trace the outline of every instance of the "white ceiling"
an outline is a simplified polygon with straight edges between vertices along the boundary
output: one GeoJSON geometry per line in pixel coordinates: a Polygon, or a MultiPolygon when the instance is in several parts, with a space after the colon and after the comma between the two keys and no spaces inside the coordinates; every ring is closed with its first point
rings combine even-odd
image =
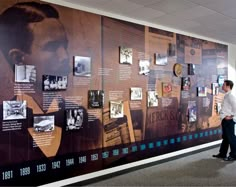
{"type": "Polygon", "coordinates": [[[87,7],[99,10],[117,15],[119,15],[155,24],[161,25],[166,27],[191,33],[221,41],[229,43],[236,44],[236,0],[62,0],[65,4],[68,3],[87,7]]]}

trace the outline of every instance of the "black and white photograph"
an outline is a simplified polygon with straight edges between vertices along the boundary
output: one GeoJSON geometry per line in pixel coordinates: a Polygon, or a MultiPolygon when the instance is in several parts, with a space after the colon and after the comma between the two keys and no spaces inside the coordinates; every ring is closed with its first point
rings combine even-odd
{"type": "Polygon", "coordinates": [[[148,91],[147,94],[148,92],[147,97],[148,108],[149,107],[154,107],[158,106],[158,95],[157,91],[148,91]]]}
{"type": "Polygon", "coordinates": [[[221,114],[220,113],[222,107],[222,104],[220,103],[216,103],[216,110],[217,114],[221,114]]]}
{"type": "Polygon", "coordinates": [[[212,90],[212,95],[218,95],[219,93],[219,84],[217,83],[213,83],[211,84],[212,90]]]}
{"type": "Polygon", "coordinates": [[[33,65],[15,65],[15,82],[19,83],[23,82],[26,83],[35,82],[36,80],[36,67],[33,65]]]}
{"type": "Polygon", "coordinates": [[[142,88],[138,87],[133,87],[129,88],[131,89],[131,100],[142,100],[142,88]]]}
{"type": "Polygon", "coordinates": [[[221,86],[224,84],[224,80],[225,80],[223,75],[219,75],[217,78],[217,81],[220,87],[221,86]]]}
{"type": "Polygon", "coordinates": [[[88,108],[103,108],[104,102],[104,91],[102,90],[89,90],[88,93],[88,108]]]}
{"type": "Polygon", "coordinates": [[[133,56],[132,48],[129,48],[120,46],[120,63],[123,64],[132,64],[132,60],[133,56]]]}
{"type": "Polygon", "coordinates": [[[124,112],[123,101],[110,101],[110,118],[120,118],[124,117],[124,112]]]}
{"type": "Polygon", "coordinates": [[[195,75],[195,64],[188,64],[188,75],[195,75]]]}
{"type": "Polygon", "coordinates": [[[197,87],[197,96],[200,97],[206,97],[207,95],[207,88],[205,87],[197,87]]]}
{"type": "Polygon", "coordinates": [[[63,76],[47,75],[43,75],[43,91],[53,91],[66,90],[67,88],[68,83],[68,79],[67,76],[63,76]]]}
{"type": "Polygon", "coordinates": [[[76,108],[78,109],[70,109],[66,110],[66,131],[74,130],[78,130],[82,128],[83,128],[84,116],[84,109],[80,108],[76,108]]]}
{"type": "Polygon", "coordinates": [[[90,77],[91,75],[91,59],[90,57],[78,56],[74,56],[74,68],[73,66],[74,74],[75,76],[79,76],[90,77]]]}
{"type": "Polygon", "coordinates": [[[165,54],[155,53],[155,64],[158,65],[163,65],[163,66],[168,64],[168,62],[167,55],[165,54]]]}
{"type": "Polygon", "coordinates": [[[188,91],[190,88],[191,84],[190,77],[182,77],[181,80],[181,90],[188,91]]]}
{"type": "Polygon", "coordinates": [[[26,101],[3,101],[3,120],[11,120],[22,119],[26,119],[27,112],[26,111],[26,101]]]}
{"type": "Polygon", "coordinates": [[[194,101],[189,101],[188,106],[188,116],[189,122],[195,122],[197,119],[197,109],[196,102],[194,101]]]}
{"type": "Polygon", "coordinates": [[[139,74],[146,75],[148,75],[150,71],[150,60],[146,59],[147,60],[139,60],[139,74]]]}
{"type": "Polygon", "coordinates": [[[173,43],[169,43],[168,46],[168,56],[171,57],[175,56],[176,54],[176,44],[173,43]]]}
{"type": "Polygon", "coordinates": [[[34,116],[33,127],[34,127],[34,131],[37,132],[46,132],[53,131],[55,127],[55,121],[54,116],[34,116]]]}

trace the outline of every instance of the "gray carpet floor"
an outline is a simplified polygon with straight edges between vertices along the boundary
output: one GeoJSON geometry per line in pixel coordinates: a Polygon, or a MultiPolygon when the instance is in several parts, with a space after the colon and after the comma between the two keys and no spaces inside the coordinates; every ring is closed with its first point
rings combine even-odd
{"type": "Polygon", "coordinates": [[[188,186],[236,186],[236,161],[227,162],[220,159],[213,158],[212,155],[218,153],[219,147],[209,149],[209,150],[186,156],[173,160],[164,163],[160,163],[153,166],[127,173],[94,183],[89,184],[88,186],[148,186],[188,186]]]}

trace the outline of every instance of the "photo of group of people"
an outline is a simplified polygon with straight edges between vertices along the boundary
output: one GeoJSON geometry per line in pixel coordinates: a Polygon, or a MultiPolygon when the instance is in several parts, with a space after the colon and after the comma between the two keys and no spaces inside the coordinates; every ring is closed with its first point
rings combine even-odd
{"type": "Polygon", "coordinates": [[[83,128],[84,116],[83,118],[84,114],[84,110],[81,108],[77,108],[79,109],[70,109],[66,110],[66,129],[67,131],[72,130],[77,130],[83,128]]]}
{"type": "Polygon", "coordinates": [[[43,75],[43,91],[50,91],[61,90],[65,90],[67,87],[68,82],[67,80],[67,76],[61,76],[47,75],[43,75]]]}
{"type": "Polygon", "coordinates": [[[110,101],[110,118],[122,118],[124,115],[123,102],[121,101],[110,101]]]}
{"type": "Polygon", "coordinates": [[[131,100],[142,100],[142,88],[138,87],[132,87],[130,88],[131,90],[131,95],[130,93],[131,97],[131,100]]]}

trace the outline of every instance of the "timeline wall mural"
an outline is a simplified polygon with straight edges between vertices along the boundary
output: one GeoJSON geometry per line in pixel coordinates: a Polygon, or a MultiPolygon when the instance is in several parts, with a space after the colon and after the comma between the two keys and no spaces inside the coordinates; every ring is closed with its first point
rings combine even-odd
{"type": "Polygon", "coordinates": [[[0,2],[1,13],[0,18],[0,81],[0,98],[1,102],[0,113],[0,158],[1,185],[39,185],[117,166],[183,149],[221,139],[220,119],[218,114],[224,94],[221,88],[222,82],[227,79],[228,69],[228,46],[221,44],[154,28],[64,7],[35,1],[17,1],[9,0],[0,2]]]}

